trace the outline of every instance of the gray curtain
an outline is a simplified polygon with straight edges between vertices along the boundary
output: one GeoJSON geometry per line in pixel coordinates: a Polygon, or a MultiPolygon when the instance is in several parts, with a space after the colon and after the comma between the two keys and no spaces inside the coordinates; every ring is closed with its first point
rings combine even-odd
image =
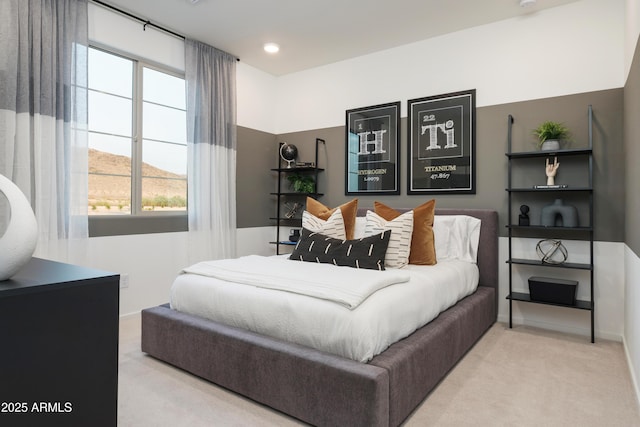
{"type": "Polygon", "coordinates": [[[186,39],[185,44],[185,71],[187,90],[188,193],[189,228],[190,240],[190,260],[196,262],[201,260],[234,257],[236,252],[236,64],[236,58],[229,54],[197,41],[186,39]]]}
{"type": "Polygon", "coordinates": [[[87,68],[88,32],[87,0],[0,0],[0,173],[13,181],[25,194],[33,206],[39,229],[39,240],[36,255],[64,259],[68,257],[59,241],[87,237],[87,68]]]}

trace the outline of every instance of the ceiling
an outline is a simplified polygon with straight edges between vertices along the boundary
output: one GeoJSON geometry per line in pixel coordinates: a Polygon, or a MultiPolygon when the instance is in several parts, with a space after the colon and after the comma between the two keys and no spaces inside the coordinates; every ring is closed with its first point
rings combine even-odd
{"type": "Polygon", "coordinates": [[[276,76],[287,74],[403,45],[448,33],[505,19],[538,12],[544,9],[571,3],[579,0],[538,0],[533,6],[521,7],[517,0],[296,0],[104,0],[102,1],[187,37],[198,40],[237,56],[242,62],[276,76]],[[280,45],[280,53],[268,54],[262,50],[265,42],[274,42],[280,45]]]}

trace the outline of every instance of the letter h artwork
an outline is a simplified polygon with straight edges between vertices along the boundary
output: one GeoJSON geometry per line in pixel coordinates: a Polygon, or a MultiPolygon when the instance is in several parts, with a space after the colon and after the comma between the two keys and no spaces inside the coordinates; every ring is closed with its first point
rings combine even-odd
{"type": "Polygon", "coordinates": [[[398,124],[400,120],[400,102],[391,103],[354,109],[346,111],[345,144],[345,194],[399,194],[398,172],[397,168],[400,136],[398,124]]]}
{"type": "Polygon", "coordinates": [[[358,125],[359,149],[358,155],[381,154],[387,153],[384,147],[384,134],[387,133],[387,129],[369,130],[364,130],[362,121],[358,125]],[[371,151],[370,147],[373,148],[371,151]]]}

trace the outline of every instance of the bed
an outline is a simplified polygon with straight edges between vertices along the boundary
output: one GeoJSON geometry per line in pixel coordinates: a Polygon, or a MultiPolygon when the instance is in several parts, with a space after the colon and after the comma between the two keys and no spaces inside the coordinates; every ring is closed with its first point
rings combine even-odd
{"type": "Polygon", "coordinates": [[[497,319],[498,263],[497,212],[488,210],[466,209],[436,209],[436,215],[467,215],[481,219],[477,260],[479,278],[476,290],[439,315],[435,319],[364,363],[302,345],[270,337],[171,309],[168,304],[142,310],[142,351],[154,357],[313,425],[396,426],[402,423],[438,383],[497,319]]]}

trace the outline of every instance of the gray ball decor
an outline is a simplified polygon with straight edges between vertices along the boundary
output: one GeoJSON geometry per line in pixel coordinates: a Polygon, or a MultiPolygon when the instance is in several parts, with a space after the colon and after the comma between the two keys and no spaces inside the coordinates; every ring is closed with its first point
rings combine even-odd
{"type": "Polygon", "coordinates": [[[567,250],[560,240],[554,239],[543,239],[538,242],[536,246],[536,251],[542,262],[548,264],[562,264],[567,260],[568,254],[567,250]]]}
{"type": "Polygon", "coordinates": [[[556,226],[561,227],[578,227],[578,213],[576,208],[571,205],[564,205],[562,199],[556,199],[553,204],[548,205],[542,208],[541,213],[541,226],[552,227],[556,226]]]}

